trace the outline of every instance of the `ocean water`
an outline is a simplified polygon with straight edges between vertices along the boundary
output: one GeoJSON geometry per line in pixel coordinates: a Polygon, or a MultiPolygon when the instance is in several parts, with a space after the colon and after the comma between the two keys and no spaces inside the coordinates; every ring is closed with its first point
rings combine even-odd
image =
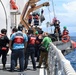
{"type": "MultiPolygon", "coordinates": [[[[73,49],[75,50],[64,57],[69,60],[71,64],[75,71],[76,71],[76,49],[73,49]]],[[[75,41],[76,43],[76,36],[71,36],[71,40],[75,41]]]]}

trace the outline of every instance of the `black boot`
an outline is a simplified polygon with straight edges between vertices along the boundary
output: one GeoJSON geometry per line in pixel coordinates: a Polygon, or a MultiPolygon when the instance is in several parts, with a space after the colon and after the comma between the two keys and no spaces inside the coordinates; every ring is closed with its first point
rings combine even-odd
{"type": "Polygon", "coordinates": [[[7,69],[5,68],[5,64],[3,64],[3,70],[7,69]]]}

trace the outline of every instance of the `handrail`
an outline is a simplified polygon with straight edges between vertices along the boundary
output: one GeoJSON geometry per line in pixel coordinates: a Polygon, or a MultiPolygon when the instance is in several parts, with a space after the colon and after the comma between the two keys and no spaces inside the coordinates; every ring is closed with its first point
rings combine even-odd
{"type": "Polygon", "coordinates": [[[61,52],[61,50],[60,50],[52,43],[50,43],[50,48],[48,56],[48,68],[47,72],[48,70],[48,75],[76,75],[76,73],[72,66],[71,67],[70,61],[67,60],[61,52]]]}

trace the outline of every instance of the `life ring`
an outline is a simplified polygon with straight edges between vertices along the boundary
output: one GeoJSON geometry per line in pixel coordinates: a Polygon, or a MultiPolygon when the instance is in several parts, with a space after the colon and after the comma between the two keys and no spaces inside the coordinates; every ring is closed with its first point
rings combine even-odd
{"type": "Polygon", "coordinates": [[[64,42],[65,43],[70,41],[70,36],[66,35],[63,35],[62,38],[62,42],[64,42]]]}

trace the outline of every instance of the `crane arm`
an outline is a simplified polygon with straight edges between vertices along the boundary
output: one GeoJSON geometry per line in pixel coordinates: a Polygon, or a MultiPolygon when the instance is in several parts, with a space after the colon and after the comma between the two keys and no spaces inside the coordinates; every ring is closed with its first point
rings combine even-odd
{"type": "Polygon", "coordinates": [[[34,11],[44,6],[49,6],[49,2],[46,2],[42,4],[29,9],[27,15],[26,14],[26,19],[28,19],[29,14],[34,11]]]}
{"type": "Polygon", "coordinates": [[[23,11],[21,15],[21,18],[25,16],[27,13],[28,9],[30,5],[32,6],[33,5],[40,0],[29,0],[25,5],[23,11]]]}
{"type": "Polygon", "coordinates": [[[28,11],[30,4],[32,7],[33,4],[39,1],[40,0],[29,0],[25,5],[22,13],[20,19],[21,20],[20,23],[25,26],[25,28],[29,29],[29,24],[24,20],[26,19],[24,19],[28,11]]]}
{"type": "Polygon", "coordinates": [[[40,0],[30,0],[26,3],[21,16],[21,20],[20,23],[25,26],[26,29],[29,29],[30,28],[30,24],[27,23],[28,18],[31,12],[32,12],[44,6],[49,6],[49,2],[46,2],[40,5],[36,6],[36,4],[34,4],[40,0]],[[31,6],[31,8],[28,7],[31,6]]]}

